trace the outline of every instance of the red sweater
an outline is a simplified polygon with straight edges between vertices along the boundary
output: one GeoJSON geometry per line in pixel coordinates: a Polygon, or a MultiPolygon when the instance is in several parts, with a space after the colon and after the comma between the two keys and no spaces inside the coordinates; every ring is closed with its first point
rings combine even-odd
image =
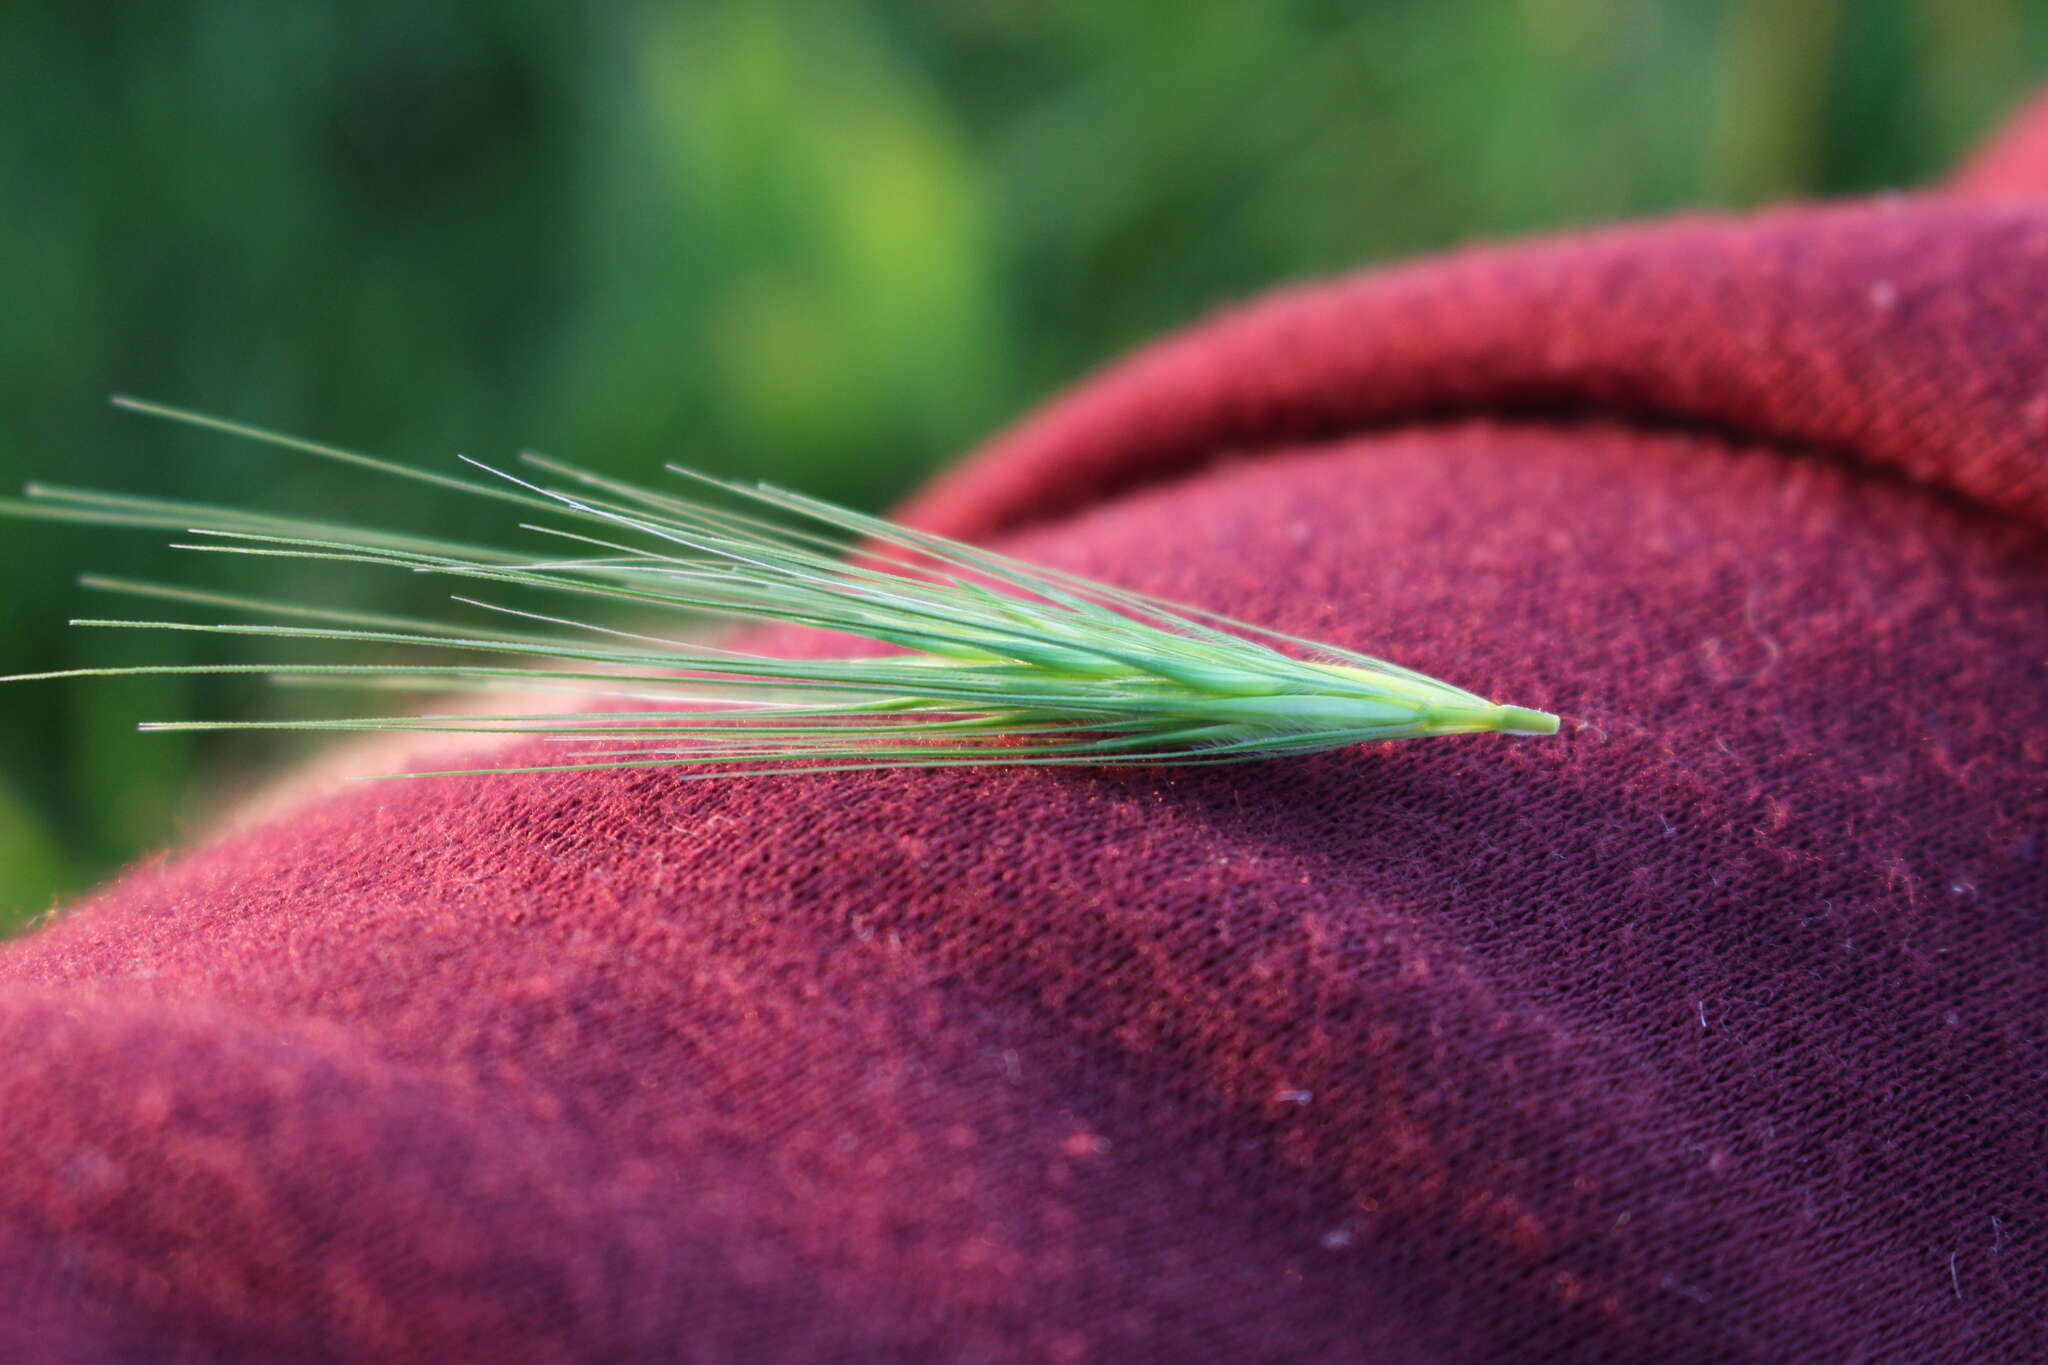
{"type": "Polygon", "coordinates": [[[1981,155],[1950,190],[1492,248],[1281,294],[1153,347],[1025,422],[911,504],[916,521],[1099,577],[1364,650],[1564,715],[1558,740],[1444,740],[1227,769],[895,772],[685,783],[653,770],[366,785],[152,863],[0,958],[0,1359],[727,1359],[2021,1361],[2048,1359],[2048,189],[2048,115],[1981,155]]]}

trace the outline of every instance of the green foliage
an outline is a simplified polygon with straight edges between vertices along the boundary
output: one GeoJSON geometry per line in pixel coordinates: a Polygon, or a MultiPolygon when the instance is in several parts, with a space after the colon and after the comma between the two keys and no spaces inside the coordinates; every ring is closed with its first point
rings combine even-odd
{"type": "MultiPolygon", "coordinates": [[[[608,473],[640,479],[665,460],[764,477],[875,508],[1039,397],[1140,340],[1267,286],[1480,236],[1557,228],[1684,205],[1907,185],[1933,174],[2024,92],[2048,56],[2048,11],[2020,0],[1730,0],[1608,5],[1593,0],[1050,4],[730,0],[604,5],[102,0],[0,7],[0,168],[8,188],[8,244],[0,262],[0,399],[9,418],[0,485],[31,476],[384,525],[387,492],[109,413],[107,392],[141,392],[440,466],[457,449],[493,459],[530,444],[608,473]]],[[[25,914],[174,832],[195,793],[230,787],[275,755],[236,737],[134,736],[132,721],[170,715],[274,715],[284,703],[244,679],[197,676],[11,690],[0,701],[0,913],[25,914]]],[[[220,564],[171,564],[160,534],[11,526],[0,544],[0,672],[113,663],[121,642],[61,628],[79,610],[72,569],[229,584],[220,564]]],[[[491,524],[487,510],[428,501],[412,529],[467,538],[491,524]]],[[[415,611],[431,589],[395,575],[369,609],[415,611]]],[[[273,592],[319,597],[317,566],[279,565],[273,592]]],[[[192,659],[253,659],[237,642],[209,640],[192,659]]]]}

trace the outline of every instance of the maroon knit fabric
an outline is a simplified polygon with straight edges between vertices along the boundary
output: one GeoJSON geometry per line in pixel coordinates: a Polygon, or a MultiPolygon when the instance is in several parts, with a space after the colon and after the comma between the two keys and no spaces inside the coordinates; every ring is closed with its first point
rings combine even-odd
{"type": "Polygon", "coordinates": [[[142,869],[0,958],[0,1353],[57,1360],[702,1360],[2035,1361],[2048,1358],[2048,202],[2010,193],[1905,198],[1496,249],[1282,295],[1142,353],[1005,437],[914,505],[924,523],[1087,573],[1379,654],[1566,719],[1559,738],[1385,745],[1238,769],[893,772],[685,783],[657,771],[369,784],[142,869]]]}

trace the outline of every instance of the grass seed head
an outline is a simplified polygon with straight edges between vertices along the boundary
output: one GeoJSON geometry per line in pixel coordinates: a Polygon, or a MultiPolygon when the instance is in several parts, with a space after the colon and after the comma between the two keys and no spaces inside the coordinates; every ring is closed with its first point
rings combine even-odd
{"type": "Polygon", "coordinates": [[[484,479],[450,476],[161,405],[117,399],[123,407],[517,507],[545,519],[522,523],[543,550],[477,545],[261,512],[40,485],[0,511],[62,520],[185,530],[193,552],[369,565],[456,580],[473,626],[107,578],[86,579],[93,589],[232,612],[234,620],[86,619],[79,626],[213,633],[423,650],[432,661],[411,665],[140,665],[23,675],[6,681],[118,674],[241,672],[375,689],[516,687],[564,694],[563,711],[366,716],[338,721],[155,722],[148,729],[422,730],[541,734],[571,745],[560,762],[480,772],[661,765],[714,775],[908,766],[1239,763],[1388,740],[1487,732],[1555,734],[1556,716],[1487,700],[1408,668],[1038,566],[781,489],[728,483],[672,467],[684,489],[658,492],[530,454],[523,475],[468,461],[484,479]],[[868,639],[896,653],[800,660],[695,642],[711,619],[806,626],[868,639]],[[678,620],[676,636],[657,633],[664,615],[678,620]]]}

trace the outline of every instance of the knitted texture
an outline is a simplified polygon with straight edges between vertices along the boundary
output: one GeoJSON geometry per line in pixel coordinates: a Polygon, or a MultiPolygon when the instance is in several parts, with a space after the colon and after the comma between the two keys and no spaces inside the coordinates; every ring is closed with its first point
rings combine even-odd
{"type": "Polygon", "coordinates": [[[922,523],[1094,576],[1373,653],[1565,716],[1561,737],[1380,746],[1234,769],[948,770],[685,782],[659,770],[365,784],[156,862],[0,955],[0,1355],[58,1360],[709,1360],[2034,1361],[2048,1348],[2048,210],[2014,152],[1987,188],[1495,249],[1280,295],[1146,351],[996,442],[912,505],[922,523]]]}

